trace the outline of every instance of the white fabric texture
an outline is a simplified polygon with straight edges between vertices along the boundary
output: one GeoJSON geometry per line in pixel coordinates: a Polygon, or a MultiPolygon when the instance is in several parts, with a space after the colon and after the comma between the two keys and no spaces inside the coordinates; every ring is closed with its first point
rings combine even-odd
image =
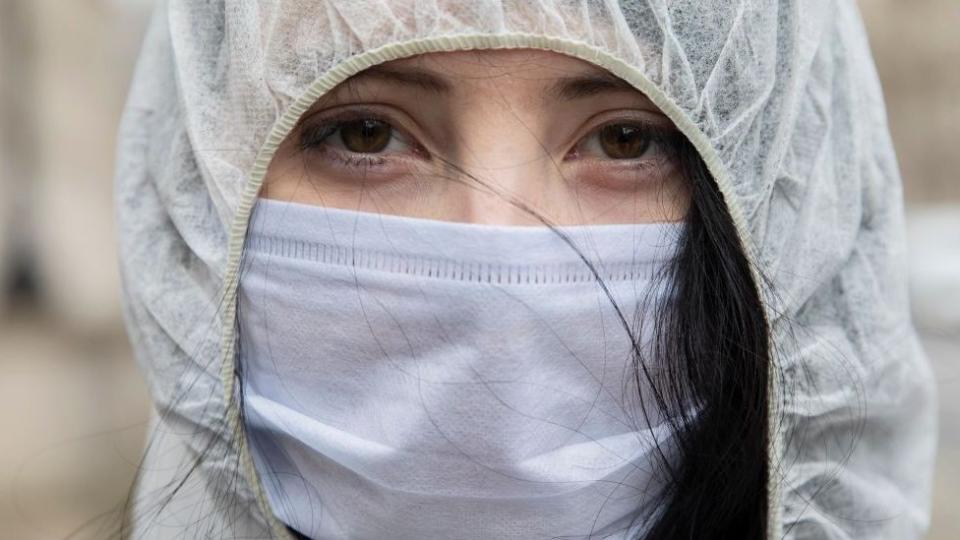
{"type": "MultiPolygon", "coordinates": [[[[512,227],[453,223],[260,200],[251,218],[239,288],[240,365],[243,376],[244,417],[254,458],[272,507],[284,523],[312,539],[437,539],[637,538],[660,507],[663,480],[660,451],[669,452],[672,427],[658,412],[646,380],[637,388],[634,343],[650,330],[652,307],[662,304],[668,286],[662,273],[683,228],[679,223],[561,227],[512,227]]],[[[657,367],[646,353],[640,360],[655,380],[657,367]]]]}
{"type": "Polygon", "coordinates": [[[126,318],[131,338],[158,410],[157,432],[145,459],[131,520],[137,538],[182,536],[237,538],[284,537],[276,519],[263,512],[263,498],[242,447],[242,425],[236,422],[234,361],[236,272],[249,212],[271,152],[309,101],[362,65],[431,50],[520,46],[548,48],[599,64],[644,90],[696,145],[718,182],[757,270],[770,280],[762,286],[778,352],[776,369],[782,373],[773,424],[779,443],[773,448],[772,535],[793,538],[916,538],[927,526],[935,434],[932,376],[909,319],[905,272],[901,181],[889,136],[881,93],[859,16],[852,1],[628,0],[329,0],[213,1],[161,0],[146,39],[120,131],[116,191],[126,318]],[[163,497],[190,471],[188,482],[169,500],[163,497]]]}

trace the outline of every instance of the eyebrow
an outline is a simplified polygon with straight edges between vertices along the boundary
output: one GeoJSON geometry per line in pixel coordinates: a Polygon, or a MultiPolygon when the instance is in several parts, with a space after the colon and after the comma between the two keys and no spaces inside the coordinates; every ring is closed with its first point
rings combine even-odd
{"type": "Polygon", "coordinates": [[[351,77],[348,81],[355,81],[366,79],[371,79],[414,87],[436,94],[449,94],[452,90],[451,85],[442,78],[427,71],[414,68],[394,69],[377,64],[351,77]]]}
{"type": "Polygon", "coordinates": [[[628,91],[637,92],[637,89],[625,81],[612,75],[601,75],[597,74],[562,78],[551,84],[546,93],[557,99],[569,101],[593,96],[607,92],[621,92],[628,91]]]}

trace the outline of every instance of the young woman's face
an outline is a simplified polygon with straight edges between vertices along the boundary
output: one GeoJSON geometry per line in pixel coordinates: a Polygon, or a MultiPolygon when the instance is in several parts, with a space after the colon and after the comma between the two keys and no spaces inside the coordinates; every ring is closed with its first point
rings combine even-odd
{"type": "Polygon", "coordinates": [[[503,50],[436,53],[385,63],[359,73],[324,96],[304,116],[279,149],[267,172],[262,197],[302,203],[436,220],[508,225],[543,225],[537,215],[554,225],[567,225],[658,222],[682,220],[689,202],[689,191],[672,151],[682,137],[667,117],[644,95],[609,73],[586,62],[555,53],[532,50],[503,50]]]}

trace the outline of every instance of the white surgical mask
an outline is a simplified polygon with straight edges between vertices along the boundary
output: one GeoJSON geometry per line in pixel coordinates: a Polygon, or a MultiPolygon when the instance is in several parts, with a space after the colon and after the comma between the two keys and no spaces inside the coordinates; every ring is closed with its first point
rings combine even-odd
{"type": "MultiPolygon", "coordinates": [[[[480,225],[436,221],[262,200],[255,207],[247,240],[240,286],[239,323],[245,418],[255,464],[275,514],[295,530],[313,539],[528,539],[628,538],[642,531],[659,509],[663,474],[657,446],[670,448],[671,425],[658,415],[645,376],[635,377],[633,344],[624,324],[634,329],[650,317],[657,298],[656,275],[674,253],[681,224],[596,225],[558,228],[480,225]]],[[[647,331],[635,336],[642,351],[647,331]]]]}

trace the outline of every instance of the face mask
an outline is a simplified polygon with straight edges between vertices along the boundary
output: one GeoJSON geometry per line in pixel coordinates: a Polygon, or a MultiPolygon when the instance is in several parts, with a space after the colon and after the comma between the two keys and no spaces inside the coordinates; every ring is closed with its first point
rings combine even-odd
{"type": "MultiPolygon", "coordinates": [[[[244,255],[239,304],[240,350],[246,427],[255,464],[275,515],[294,529],[311,538],[424,539],[630,538],[641,532],[658,510],[662,473],[657,444],[669,454],[671,425],[659,415],[644,375],[636,376],[634,346],[626,328],[646,328],[664,282],[653,280],[673,253],[682,224],[603,225],[550,228],[453,223],[310,206],[262,199],[254,209],[244,255]]],[[[633,337],[642,350],[648,338],[642,333],[633,337]]]]}

